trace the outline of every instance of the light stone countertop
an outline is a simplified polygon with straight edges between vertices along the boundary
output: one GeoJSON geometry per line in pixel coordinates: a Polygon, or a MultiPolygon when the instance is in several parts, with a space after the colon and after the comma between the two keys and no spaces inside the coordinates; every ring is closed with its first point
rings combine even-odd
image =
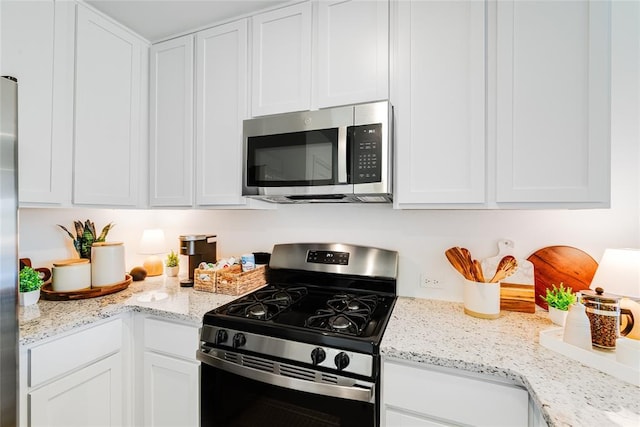
{"type": "Polygon", "coordinates": [[[157,315],[165,318],[190,322],[200,325],[205,313],[237,298],[233,296],[197,291],[190,287],[180,287],[178,279],[163,276],[147,277],[144,281],[132,282],[128,288],[119,292],[101,297],[70,301],[49,301],[41,297],[37,305],[20,307],[18,312],[20,335],[19,341],[21,345],[31,344],[41,340],[112,316],[131,311],[141,312],[157,315]]]}
{"type": "MultiPolygon", "coordinates": [[[[539,331],[552,326],[545,311],[529,314],[502,311],[500,318],[495,320],[478,319],[465,315],[461,303],[399,297],[381,345],[381,353],[384,357],[401,359],[502,377],[524,386],[528,390],[550,426],[640,426],[640,388],[629,384],[540,346],[538,340],[539,331]]],[[[41,298],[37,305],[19,308],[20,345],[28,345],[106,318],[131,311],[147,313],[166,318],[200,324],[205,313],[236,298],[232,296],[202,292],[180,287],[178,279],[159,276],[132,283],[127,289],[107,296],[75,301],[49,301],[41,298]]]]}
{"type": "Polygon", "coordinates": [[[475,318],[464,314],[462,303],[400,297],[397,301],[392,317],[386,329],[381,347],[382,357],[399,359],[457,369],[504,378],[523,386],[527,389],[550,426],[640,426],[640,387],[629,384],[539,345],[539,332],[553,326],[543,309],[533,314],[502,311],[499,319],[491,320],[475,318]]]}

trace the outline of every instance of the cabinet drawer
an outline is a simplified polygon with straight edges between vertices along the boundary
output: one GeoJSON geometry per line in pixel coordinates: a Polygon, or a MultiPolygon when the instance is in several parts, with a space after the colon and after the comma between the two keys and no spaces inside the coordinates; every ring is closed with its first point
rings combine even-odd
{"type": "Polygon", "coordinates": [[[152,318],[145,318],[144,323],[144,345],[146,349],[153,350],[190,360],[195,360],[195,356],[199,343],[199,336],[198,327],[189,325],[164,321],[152,318]]]}
{"type": "Polygon", "coordinates": [[[514,385],[502,384],[489,378],[478,378],[405,364],[385,362],[383,375],[383,398],[385,407],[395,407],[420,414],[424,414],[427,418],[481,426],[526,426],[528,417],[528,391],[514,385]]]}
{"type": "Polygon", "coordinates": [[[29,361],[29,386],[34,387],[46,381],[89,364],[119,351],[122,346],[123,325],[121,318],[107,323],[101,324],[32,348],[28,349],[29,361]]]}

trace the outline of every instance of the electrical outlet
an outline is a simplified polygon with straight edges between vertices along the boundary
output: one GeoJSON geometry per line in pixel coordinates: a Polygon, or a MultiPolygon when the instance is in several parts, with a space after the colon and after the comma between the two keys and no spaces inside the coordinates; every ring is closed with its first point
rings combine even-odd
{"type": "Polygon", "coordinates": [[[424,288],[431,289],[442,289],[442,287],[440,281],[423,273],[420,278],[420,286],[424,288]]]}

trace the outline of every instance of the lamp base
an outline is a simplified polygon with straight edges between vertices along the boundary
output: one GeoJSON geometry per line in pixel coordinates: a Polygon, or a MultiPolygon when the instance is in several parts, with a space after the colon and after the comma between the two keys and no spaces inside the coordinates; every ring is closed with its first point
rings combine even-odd
{"type": "Polygon", "coordinates": [[[147,276],[158,276],[163,274],[163,264],[161,259],[157,256],[150,256],[144,261],[143,266],[147,272],[147,276]]]}

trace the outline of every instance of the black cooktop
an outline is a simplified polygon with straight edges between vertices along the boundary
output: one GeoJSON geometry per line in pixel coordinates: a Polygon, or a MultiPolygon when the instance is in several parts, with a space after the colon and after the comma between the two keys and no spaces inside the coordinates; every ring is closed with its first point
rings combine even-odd
{"type": "Polygon", "coordinates": [[[377,348],[396,299],[395,295],[374,292],[357,289],[343,289],[332,287],[267,285],[267,286],[224,305],[205,314],[203,321],[206,325],[216,326],[320,345],[330,345],[377,354],[377,348]]]}

